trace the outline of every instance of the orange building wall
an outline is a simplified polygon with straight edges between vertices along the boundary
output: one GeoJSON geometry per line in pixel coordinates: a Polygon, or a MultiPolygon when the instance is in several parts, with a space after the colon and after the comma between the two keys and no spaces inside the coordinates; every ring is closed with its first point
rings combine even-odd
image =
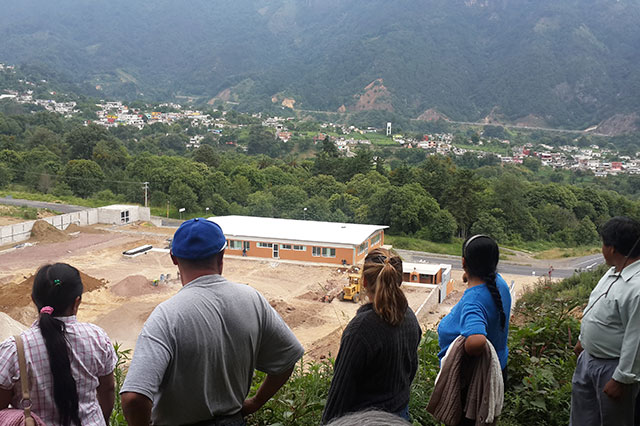
{"type": "MultiPolygon", "coordinates": [[[[305,251],[289,249],[282,249],[282,243],[272,243],[279,245],[279,259],[310,262],[327,263],[342,264],[342,260],[345,259],[349,265],[353,263],[353,248],[342,248],[327,246],[317,246],[315,247],[335,248],[337,256],[333,257],[313,256],[312,245],[305,245],[305,251]]],[[[266,248],[258,247],[256,241],[250,241],[250,245],[249,249],[246,253],[247,257],[267,259],[273,259],[273,248],[266,248]]],[[[226,253],[231,255],[242,256],[242,249],[235,249],[227,248],[226,253]]],[[[244,241],[242,240],[233,240],[236,241],[244,241]]]]}
{"type": "MultiPolygon", "coordinates": [[[[352,248],[341,248],[337,247],[316,245],[316,247],[336,248],[336,256],[332,257],[312,256],[312,250],[313,245],[305,245],[305,250],[301,251],[290,249],[283,250],[281,242],[279,244],[279,259],[311,262],[341,264],[343,259],[349,264],[358,264],[362,262],[369,251],[384,244],[384,231],[379,231],[371,236],[366,240],[369,244],[369,248],[359,255],[357,253],[357,246],[352,248]],[[376,243],[372,245],[372,240],[378,234],[380,234],[380,240],[376,243]]],[[[249,249],[246,253],[247,257],[263,258],[264,259],[273,259],[273,248],[259,248],[256,241],[234,239],[230,238],[235,241],[249,241],[250,245],[249,249]]],[[[227,248],[227,254],[242,256],[242,249],[235,249],[227,248]]]]}

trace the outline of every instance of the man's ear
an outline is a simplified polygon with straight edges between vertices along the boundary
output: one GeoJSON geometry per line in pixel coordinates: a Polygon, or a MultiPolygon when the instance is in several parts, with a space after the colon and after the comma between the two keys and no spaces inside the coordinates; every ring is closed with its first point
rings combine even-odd
{"type": "Polygon", "coordinates": [[[174,265],[178,265],[178,262],[176,257],[171,253],[170,254],[170,255],[172,262],[174,265]]]}

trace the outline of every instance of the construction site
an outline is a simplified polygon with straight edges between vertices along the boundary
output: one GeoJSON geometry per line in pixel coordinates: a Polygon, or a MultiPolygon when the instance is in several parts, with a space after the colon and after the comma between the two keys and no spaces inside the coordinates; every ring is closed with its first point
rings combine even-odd
{"type": "MultiPolygon", "coordinates": [[[[31,299],[31,289],[35,272],[42,264],[63,262],[73,265],[82,272],[84,292],[78,314],[78,320],[94,323],[105,329],[111,339],[126,348],[134,348],[136,339],[147,317],[158,304],[174,295],[181,287],[177,271],[168,254],[168,243],[176,228],[156,226],[147,221],[115,225],[98,224],[83,226],[72,224],[61,230],[42,220],[33,223],[29,240],[0,247],[0,340],[5,338],[31,325],[38,315],[31,299]]],[[[363,301],[364,295],[357,286],[357,267],[258,259],[227,255],[225,259],[223,274],[229,280],[249,285],[260,291],[291,328],[305,348],[307,357],[318,360],[336,355],[342,331],[363,301]]],[[[453,267],[447,297],[440,302],[428,288],[403,286],[411,308],[416,312],[423,328],[433,328],[461,296],[464,289],[458,264],[453,267]]],[[[508,276],[504,279],[517,281],[517,289],[535,281],[535,277],[508,276]]],[[[15,223],[15,219],[0,217],[0,225],[15,223]]]]}

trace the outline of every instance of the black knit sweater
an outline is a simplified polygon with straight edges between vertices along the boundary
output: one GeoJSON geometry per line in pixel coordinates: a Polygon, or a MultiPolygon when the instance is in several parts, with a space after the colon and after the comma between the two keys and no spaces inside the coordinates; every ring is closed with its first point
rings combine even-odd
{"type": "Polygon", "coordinates": [[[334,374],[321,423],[326,423],[335,418],[348,413],[370,408],[375,408],[394,413],[399,412],[408,404],[411,384],[417,370],[418,360],[417,351],[421,336],[421,330],[415,315],[408,307],[403,322],[397,326],[391,326],[376,314],[371,303],[361,307],[346,328],[342,336],[339,352],[335,363],[334,374]]]}

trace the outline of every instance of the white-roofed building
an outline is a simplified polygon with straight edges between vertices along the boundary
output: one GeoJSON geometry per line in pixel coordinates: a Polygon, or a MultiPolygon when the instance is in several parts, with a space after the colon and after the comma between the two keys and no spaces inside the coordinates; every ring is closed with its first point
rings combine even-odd
{"type": "Polygon", "coordinates": [[[221,227],[228,241],[227,254],[242,256],[335,264],[359,264],[371,249],[382,246],[384,242],[384,230],[388,226],[285,219],[243,216],[219,216],[209,218],[221,227]]]}

